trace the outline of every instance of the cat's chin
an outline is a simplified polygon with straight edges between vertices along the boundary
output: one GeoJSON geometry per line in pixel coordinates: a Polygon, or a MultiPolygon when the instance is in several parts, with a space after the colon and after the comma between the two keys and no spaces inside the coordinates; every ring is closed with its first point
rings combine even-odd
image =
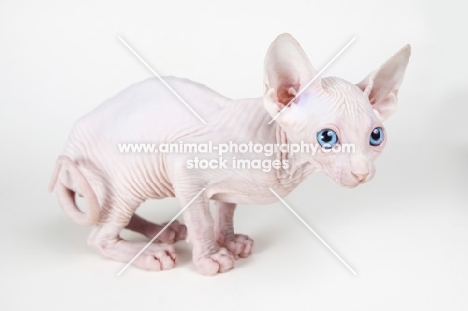
{"type": "Polygon", "coordinates": [[[349,184],[345,184],[341,183],[340,185],[343,187],[351,189],[355,188],[361,184],[362,183],[349,184]]]}
{"type": "Polygon", "coordinates": [[[358,186],[364,183],[365,182],[355,182],[347,183],[342,181],[334,180],[333,180],[336,184],[342,187],[344,187],[350,189],[356,188],[358,186]]]}

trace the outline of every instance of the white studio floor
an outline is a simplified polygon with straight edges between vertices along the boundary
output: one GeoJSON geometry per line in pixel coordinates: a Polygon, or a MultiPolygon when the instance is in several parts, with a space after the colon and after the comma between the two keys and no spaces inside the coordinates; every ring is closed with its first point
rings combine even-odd
{"type": "MultiPolygon", "coordinates": [[[[190,246],[184,242],[178,242],[179,263],[175,269],[159,273],[130,268],[120,276],[115,275],[125,264],[106,260],[85,244],[89,229],[77,226],[63,214],[54,196],[47,193],[46,188],[52,163],[27,174],[25,169],[11,167],[12,183],[2,186],[1,197],[3,210],[0,297],[2,310],[60,309],[69,310],[132,310],[137,309],[174,310],[222,310],[254,309],[274,307],[290,310],[429,310],[466,310],[468,306],[467,289],[468,263],[468,169],[467,164],[468,149],[447,153],[442,150],[426,150],[409,162],[406,151],[408,146],[391,144],[377,162],[377,175],[371,183],[351,190],[339,188],[319,173],[312,176],[285,200],[358,272],[358,276],[353,275],[280,203],[267,206],[242,206],[238,208],[236,223],[239,232],[248,234],[257,242],[251,258],[238,261],[235,270],[213,277],[205,277],[198,274],[190,260],[190,246]]],[[[141,208],[141,213],[154,220],[167,221],[178,212],[175,200],[150,201],[141,208]]],[[[139,239],[136,235],[125,233],[128,238],[139,239]]]]}

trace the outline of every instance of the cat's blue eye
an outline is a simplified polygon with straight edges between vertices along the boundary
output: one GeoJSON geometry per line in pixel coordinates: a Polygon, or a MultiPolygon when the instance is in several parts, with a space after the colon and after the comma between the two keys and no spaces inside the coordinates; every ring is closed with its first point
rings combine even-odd
{"type": "Polygon", "coordinates": [[[323,129],[317,133],[317,140],[321,147],[326,148],[324,149],[329,149],[331,148],[338,143],[338,137],[335,131],[334,131],[330,129],[323,129]]]}
{"type": "Polygon", "coordinates": [[[369,139],[370,145],[375,146],[377,146],[381,144],[384,138],[384,133],[382,128],[380,127],[376,127],[372,132],[369,139]]]}

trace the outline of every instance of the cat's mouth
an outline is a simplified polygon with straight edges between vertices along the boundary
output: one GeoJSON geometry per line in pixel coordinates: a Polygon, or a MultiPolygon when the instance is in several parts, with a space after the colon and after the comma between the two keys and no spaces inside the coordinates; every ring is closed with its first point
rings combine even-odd
{"type": "Polygon", "coordinates": [[[374,173],[375,172],[371,172],[365,179],[361,180],[359,180],[355,178],[350,174],[350,176],[343,172],[335,174],[332,173],[334,172],[326,172],[328,171],[322,169],[321,171],[325,173],[334,183],[340,186],[351,189],[368,182],[373,179],[374,173]]]}

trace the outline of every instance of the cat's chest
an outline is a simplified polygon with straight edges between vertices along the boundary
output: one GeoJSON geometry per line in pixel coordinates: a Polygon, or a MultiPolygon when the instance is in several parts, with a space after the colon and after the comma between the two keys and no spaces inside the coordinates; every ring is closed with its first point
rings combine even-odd
{"type": "Polygon", "coordinates": [[[299,180],[287,183],[282,182],[275,178],[256,178],[254,179],[248,178],[242,179],[234,179],[229,182],[212,185],[209,190],[211,194],[212,199],[227,202],[239,204],[257,204],[261,205],[265,204],[269,204],[279,201],[277,196],[284,197],[290,194],[303,180],[299,180]]]}

